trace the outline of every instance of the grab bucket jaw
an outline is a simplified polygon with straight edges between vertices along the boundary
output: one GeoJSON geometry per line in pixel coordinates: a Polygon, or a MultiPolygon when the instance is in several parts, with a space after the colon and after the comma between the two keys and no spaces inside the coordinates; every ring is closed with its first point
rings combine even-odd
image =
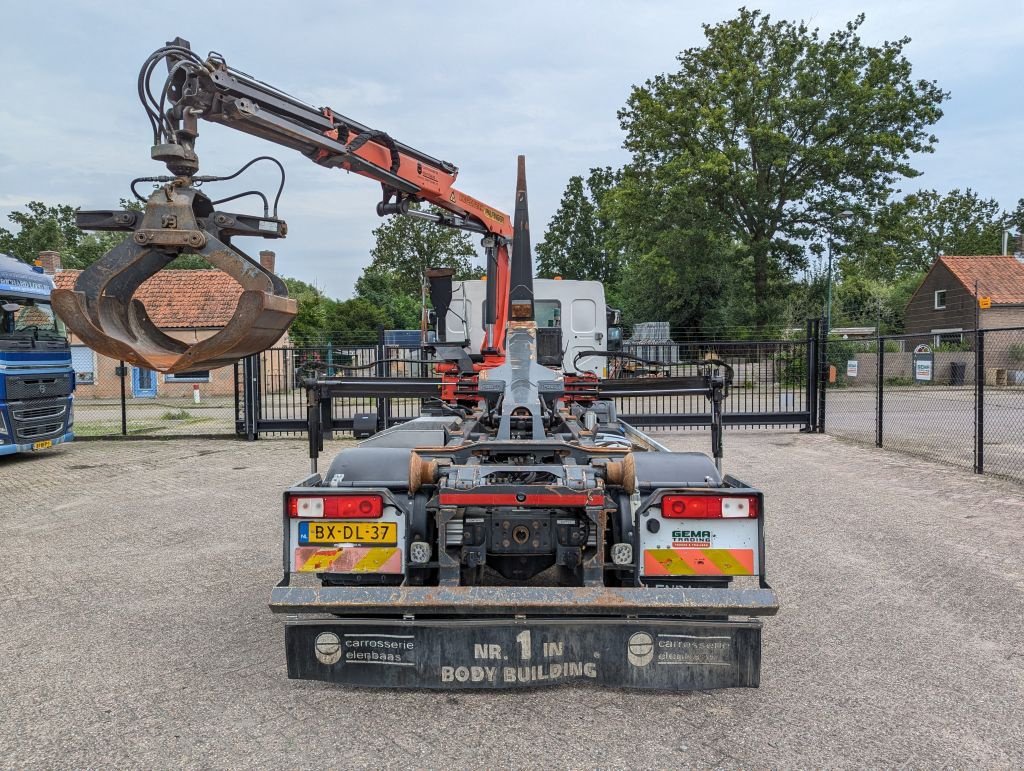
{"type": "Polygon", "coordinates": [[[52,295],[53,308],[70,329],[89,347],[106,356],[165,373],[218,368],[271,347],[284,334],[298,311],[296,301],[288,298],[284,282],[231,244],[232,236],[285,237],[287,225],[279,219],[215,211],[209,199],[193,187],[168,185],[152,193],[143,212],[121,211],[77,212],[77,224],[81,229],[127,231],[133,234],[82,272],[73,289],[55,289],[52,295]],[[235,311],[228,323],[208,339],[189,344],[169,336],[154,324],[141,301],[134,296],[142,284],[182,254],[196,254],[234,279],[243,289],[235,311]]]}

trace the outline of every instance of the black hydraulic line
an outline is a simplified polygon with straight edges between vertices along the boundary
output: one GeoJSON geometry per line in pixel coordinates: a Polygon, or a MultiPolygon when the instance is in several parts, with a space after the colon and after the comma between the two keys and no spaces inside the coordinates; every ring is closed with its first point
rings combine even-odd
{"type": "Polygon", "coordinates": [[[286,173],[284,167],[278,159],[268,155],[262,155],[254,158],[249,161],[232,174],[220,176],[196,176],[193,181],[200,183],[228,181],[237,177],[257,162],[263,160],[271,162],[277,165],[281,175],[281,179],[277,193],[274,199],[273,216],[276,220],[278,216],[278,206],[286,181],[286,173]]]}
{"type": "Polygon", "coordinates": [[[650,366],[666,367],[671,365],[664,362],[646,359],[637,355],[626,352],[615,351],[585,350],[577,353],[573,360],[573,367],[578,373],[578,362],[581,358],[588,357],[616,358],[634,361],[650,366]]]}
{"type": "Polygon", "coordinates": [[[265,195],[260,190],[250,190],[223,198],[211,201],[212,206],[249,196],[257,196],[262,200],[263,204],[264,217],[269,217],[269,204],[265,195]]]}

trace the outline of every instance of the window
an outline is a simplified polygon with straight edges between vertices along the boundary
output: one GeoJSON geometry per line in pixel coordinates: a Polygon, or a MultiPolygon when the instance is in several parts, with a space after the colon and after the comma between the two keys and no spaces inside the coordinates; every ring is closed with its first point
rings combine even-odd
{"type": "Polygon", "coordinates": [[[24,332],[35,333],[40,337],[53,338],[67,338],[66,329],[63,323],[54,313],[49,301],[20,297],[12,297],[2,296],[0,300],[0,304],[16,306],[16,309],[9,311],[0,311],[0,332],[19,334],[24,332]]]}
{"type": "Polygon", "coordinates": [[[937,290],[934,294],[934,308],[938,310],[946,308],[946,290],[937,290]]]}
{"type": "Polygon", "coordinates": [[[94,384],[95,380],[95,352],[83,345],[73,345],[70,347],[71,353],[72,367],[75,373],[76,383],[82,385],[87,385],[94,384]]]}
{"type": "Polygon", "coordinates": [[[556,300],[538,300],[534,300],[536,323],[538,327],[561,327],[561,319],[560,302],[556,300]]]}
{"type": "Polygon", "coordinates": [[[932,330],[933,342],[935,347],[946,346],[958,346],[963,344],[963,332],[961,328],[955,329],[936,329],[932,330]]]}
{"type": "Polygon", "coordinates": [[[210,370],[197,370],[195,371],[184,372],[173,374],[164,374],[164,382],[184,382],[197,383],[210,381],[210,370]]]}

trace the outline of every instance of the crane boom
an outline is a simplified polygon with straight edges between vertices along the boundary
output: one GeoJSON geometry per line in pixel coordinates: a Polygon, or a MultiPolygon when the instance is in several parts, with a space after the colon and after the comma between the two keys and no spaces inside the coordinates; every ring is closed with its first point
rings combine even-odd
{"type": "Polygon", "coordinates": [[[202,184],[228,178],[199,175],[199,159],[195,147],[200,119],[229,127],[297,151],[320,166],[343,169],[379,182],[383,193],[376,210],[380,216],[407,215],[483,235],[489,285],[485,348],[494,354],[502,355],[509,312],[510,257],[514,228],[510,215],[455,188],[458,168],[325,107],[313,107],[229,65],[220,54],[211,53],[205,60],[195,54],[187,41],[178,38],[151,54],[140,71],[139,93],[153,128],[152,158],[164,163],[173,176],[143,178],[163,184],[147,199],[144,211],[79,211],[77,224],[85,229],[120,230],[133,234],[81,274],[73,290],[56,290],[53,303],[74,332],[98,352],[160,371],[175,372],[221,366],[269,347],[282,336],[297,311],[282,282],[230,242],[234,236],[285,237],[288,227],[264,204],[264,218],[219,211],[213,202],[198,188],[202,184]],[[238,280],[244,291],[233,319],[215,336],[190,346],[167,336],[150,321],[143,305],[132,297],[141,284],[182,253],[196,253],[238,280]],[[163,61],[168,71],[158,100],[149,85],[156,68],[163,61]],[[435,212],[421,211],[415,205],[422,202],[436,207],[435,212]]]}

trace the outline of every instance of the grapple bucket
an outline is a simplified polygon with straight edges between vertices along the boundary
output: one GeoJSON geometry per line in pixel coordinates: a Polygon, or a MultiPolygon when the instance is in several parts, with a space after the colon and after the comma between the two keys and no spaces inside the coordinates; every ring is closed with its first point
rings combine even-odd
{"type": "Polygon", "coordinates": [[[165,373],[217,368],[271,347],[284,334],[297,312],[297,303],[288,297],[283,281],[230,244],[232,236],[249,234],[278,239],[286,234],[286,224],[281,220],[215,211],[209,199],[194,188],[171,185],[158,189],[149,199],[143,212],[121,211],[79,212],[76,220],[82,229],[129,231],[133,234],[81,273],[73,289],[56,289],[51,298],[56,312],[85,344],[104,355],[165,373]],[[190,344],[169,337],[152,322],[142,302],[134,297],[141,285],[182,253],[198,255],[233,278],[243,288],[236,310],[227,325],[209,338],[190,344]]]}

